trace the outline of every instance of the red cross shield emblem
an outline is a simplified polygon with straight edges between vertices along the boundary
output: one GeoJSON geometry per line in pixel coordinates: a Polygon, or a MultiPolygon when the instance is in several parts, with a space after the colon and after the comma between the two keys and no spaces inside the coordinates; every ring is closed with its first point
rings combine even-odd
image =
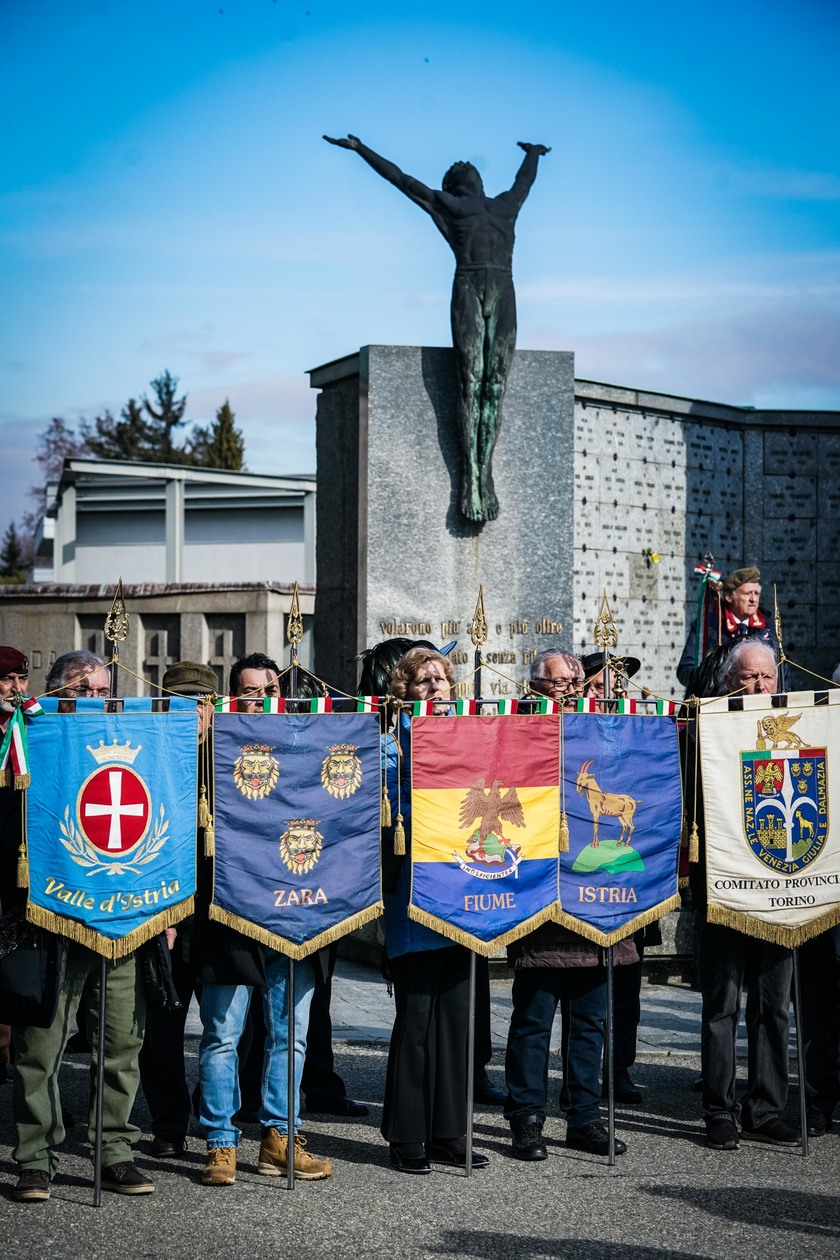
{"type": "Polygon", "coordinates": [[[134,770],[124,765],[110,765],[99,768],[90,775],[81,787],[77,800],[77,819],[79,828],[90,844],[103,854],[122,855],[134,848],[146,835],[151,821],[151,802],[149,790],[144,782],[134,770]]]}

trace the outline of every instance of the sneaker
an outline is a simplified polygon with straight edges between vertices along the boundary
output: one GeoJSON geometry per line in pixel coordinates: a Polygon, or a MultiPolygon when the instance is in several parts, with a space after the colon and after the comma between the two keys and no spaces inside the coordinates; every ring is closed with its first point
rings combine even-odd
{"type": "Polygon", "coordinates": [[[13,1192],[14,1199],[21,1202],[44,1201],[48,1200],[50,1196],[50,1177],[47,1172],[39,1169],[25,1169],[20,1173],[18,1181],[13,1192]]]}
{"type": "MultiPolygon", "coordinates": [[[[287,1175],[288,1170],[288,1136],[272,1126],[265,1130],[260,1147],[257,1172],[262,1175],[271,1176],[287,1175]]],[[[305,1149],[306,1143],[305,1137],[295,1133],[294,1138],[294,1168],[295,1176],[303,1180],[315,1180],[327,1178],[332,1174],[332,1166],[328,1160],[312,1155],[305,1149]]]]}
{"type": "Polygon", "coordinates": [[[115,1164],[102,1168],[101,1188],[128,1195],[139,1195],[153,1193],[155,1188],[154,1183],[139,1170],[133,1162],[128,1161],[115,1164]]]}
{"type": "Polygon", "coordinates": [[[547,1159],[547,1150],[542,1138],[543,1121],[538,1116],[532,1115],[519,1118],[511,1118],[510,1123],[513,1138],[511,1151],[512,1157],[526,1161],[538,1161],[547,1159]]]}
{"type": "Polygon", "coordinates": [[[206,1185],[234,1185],[236,1176],[236,1148],[208,1148],[206,1162],[201,1174],[202,1183],[206,1185]]]}
{"type": "Polygon", "coordinates": [[[754,1129],[748,1129],[742,1126],[741,1135],[744,1139],[763,1142],[780,1146],[792,1147],[800,1145],[801,1139],[800,1132],[783,1121],[777,1116],[773,1116],[754,1129]]]}
{"type": "Polygon", "coordinates": [[[710,1117],[706,1121],[706,1145],[714,1150],[720,1150],[731,1151],[739,1148],[739,1134],[733,1118],[729,1114],[710,1117]]]}

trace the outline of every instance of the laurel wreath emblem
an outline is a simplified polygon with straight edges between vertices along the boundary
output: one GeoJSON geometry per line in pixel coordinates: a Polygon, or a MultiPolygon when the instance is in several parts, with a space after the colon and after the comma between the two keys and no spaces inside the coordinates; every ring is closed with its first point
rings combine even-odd
{"type": "Polygon", "coordinates": [[[102,872],[112,875],[121,875],[127,872],[141,874],[140,867],[149,863],[157,857],[166,842],[169,825],[162,803],[152,830],[139,845],[129,861],[103,861],[101,851],[95,848],[77,828],[70,814],[70,805],[66,807],[63,822],[59,824],[63,836],[61,842],[75,862],[84,867],[88,867],[87,876],[102,872]]]}

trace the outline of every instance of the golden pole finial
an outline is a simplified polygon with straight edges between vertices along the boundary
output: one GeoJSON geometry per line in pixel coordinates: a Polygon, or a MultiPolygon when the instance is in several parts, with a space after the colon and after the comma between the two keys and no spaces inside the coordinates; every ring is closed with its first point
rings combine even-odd
{"type": "Polygon", "coordinates": [[[104,637],[112,646],[112,659],[110,667],[111,683],[111,697],[117,697],[118,690],[119,644],[125,641],[129,632],[129,615],[125,607],[122,581],[121,576],[118,581],[113,601],[105,619],[104,628],[104,637]]]}
{"type": "Polygon", "coordinates": [[[483,584],[481,584],[473,617],[468,626],[468,630],[472,643],[477,650],[488,640],[488,628],[485,609],[483,590],[483,584]]]}
{"type": "Polygon", "coordinates": [[[610,648],[616,647],[618,643],[618,633],[610,606],[606,589],[604,589],[597,619],[595,624],[593,636],[596,646],[605,652],[610,648]]]}
{"type": "Polygon", "coordinates": [[[293,597],[287,623],[287,639],[291,646],[291,665],[297,664],[297,647],[303,636],[303,627],[299,599],[299,588],[297,580],[294,586],[293,597]]]}
{"type": "Polygon", "coordinates": [[[783,684],[783,661],[784,657],[781,616],[777,596],[777,590],[775,581],[773,585],[774,605],[774,628],[777,640],[779,657],[777,669],[777,690],[781,693],[783,684]]]}
{"type": "Polygon", "coordinates": [[[125,641],[129,632],[129,614],[126,609],[124,601],[122,579],[119,578],[114,598],[105,620],[104,629],[104,636],[111,643],[115,645],[114,652],[118,656],[118,649],[116,645],[125,641]]]}

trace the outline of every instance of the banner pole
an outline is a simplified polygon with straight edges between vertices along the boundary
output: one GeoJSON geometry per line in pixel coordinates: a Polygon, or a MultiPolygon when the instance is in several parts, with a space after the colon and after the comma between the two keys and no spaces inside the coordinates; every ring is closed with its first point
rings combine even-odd
{"type": "Polygon", "coordinates": [[[607,1101],[608,1111],[609,1166],[614,1167],[616,1162],[615,1139],[614,1036],[614,950],[611,944],[607,950],[607,994],[606,1017],[606,1069],[608,1088],[607,1101]]]}
{"type": "Polygon", "coordinates": [[[469,1007],[467,1053],[466,1118],[467,1116],[465,1173],[468,1178],[472,1176],[473,1141],[474,1121],[474,1094],[475,1072],[474,1056],[475,1040],[476,961],[476,953],[470,950],[469,991],[469,1007]]]}
{"type": "Polygon", "coordinates": [[[95,1099],[94,1185],[94,1207],[100,1208],[101,1202],[103,1118],[105,1033],[107,977],[107,961],[103,955],[100,959],[98,1019],[97,1040],[97,1061],[95,1099]]]}
{"type": "Polygon", "coordinates": [[[295,1182],[294,1162],[295,1150],[295,1121],[296,1117],[295,1084],[295,989],[294,960],[290,956],[288,962],[287,993],[287,1109],[287,1190],[293,1190],[295,1182]]]}
{"type": "Polygon", "coordinates": [[[290,645],[290,672],[289,683],[291,696],[297,696],[299,659],[297,653],[297,648],[303,637],[302,617],[299,600],[299,588],[296,580],[295,584],[292,601],[287,623],[287,639],[290,645]]]}
{"type": "MultiPolygon", "coordinates": [[[[94,1188],[94,1206],[98,1208],[101,1204],[102,1150],[104,1119],[104,1072],[105,1034],[107,1011],[107,961],[104,956],[100,958],[97,1046],[97,1062],[95,1096],[94,1188]]],[[[119,644],[128,637],[129,617],[124,602],[122,581],[119,577],[113,600],[104,623],[104,636],[112,646],[112,658],[110,669],[110,683],[111,699],[116,698],[118,692],[119,644]]]]}
{"type": "MultiPolygon", "coordinates": [[[[466,1112],[467,1118],[465,1171],[467,1178],[472,1176],[474,1118],[475,1054],[476,953],[470,950],[469,993],[467,1053],[466,1112]]],[[[482,583],[479,591],[473,616],[468,626],[468,630],[474,649],[473,699],[479,702],[481,695],[482,680],[481,675],[481,649],[488,636],[488,629],[482,583]]],[[[476,703],[476,712],[480,706],[476,703]]]]}
{"type": "Polygon", "coordinates": [[[802,1155],[806,1158],[809,1154],[809,1140],[807,1130],[807,1097],[804,1058],[804,1052],[802,1018],[802,1004],[800,978],[799,955],[799,948],[794,946],[792,950],[793,968],[793,984],[796,1030],[797,1064],[799,1079],[801,1136],[802,1155]]]}

